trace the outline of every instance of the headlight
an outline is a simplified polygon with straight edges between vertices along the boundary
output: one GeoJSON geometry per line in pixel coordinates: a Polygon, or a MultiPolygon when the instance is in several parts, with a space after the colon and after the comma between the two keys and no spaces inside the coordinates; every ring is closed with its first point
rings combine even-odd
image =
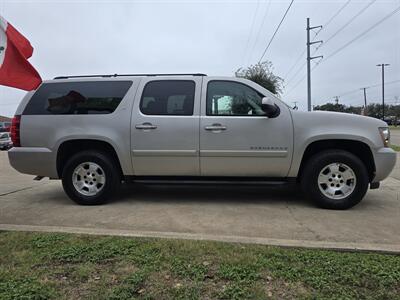
{"type": "Polygon", "coordinates": [[[380,127],[379,130],[384,146],[385,147],[389,147],[390,145],[390,131],[388,127],[380,127]]]}

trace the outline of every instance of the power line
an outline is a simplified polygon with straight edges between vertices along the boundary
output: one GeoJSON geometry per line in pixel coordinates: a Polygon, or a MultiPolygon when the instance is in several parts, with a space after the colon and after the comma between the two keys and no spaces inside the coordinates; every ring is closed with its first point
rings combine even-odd
{"type": "Polygon", "coordinates": [[[277,33],[286,16],[290,9],[294,1],[295,0],[291,0],[291,1],[282,18],[275,31],[268,44],[259,60],[260,63],[269,48],[277,33]]]}
{"type": "Polygon", "coordinates": [[[321,45],[316,49],[323,47],[325,45],[332,39],[342,31],[353,22],[369,8],[376,0],[372,0],[356,14],[347,22],[341,27],[333,34],[323,42],[325,43],[321,45]]]}
{"type": "Polygon", "coordinates": [[[345,44],[341,47],[336,50],[324,59],[324,61],[325,61],[334,56],[343,50],[356,41],[362,37],[370,31],[376,27],[395,14],[400,11],[400,6],[380,20],[376,23],[360,34],[356,36],[356,37],[345,44]]]}
{"type": "Polygon", "coordinates": [[[257,14],[259,5],[260,4],[260,0],[257,0],[257,4],[255,9],[251,26],[250,31],[248,36],[244,53],[243,58],[244,61],[247,55],[247,52],[254,27],[257,14]]]}
{"type": "MultiPolygon", "coordinates": [[[[340,7],[338,11],[324,24],[322,28],[326,28],[340,13],[345,9],[343,8],[346,8],[351,1],[352,0],[348,0],[342,7],[340,7]]],[[[317,35],[319,33],[318,31],[317,35]]]]}
{"type": "MultiPolygon", "coordinates": [[[[271,0],[269,0],[269,1],[263,16],[262,18],[262,22],[257,33],[256,38],[251,51],[250,54],[254,53],[255,48],[259,39],[260,33],[261,35],[262,28],[264,28],[265,22],[267,18],[270,8],[271,4],[271,0]]],[[[250,58],[251,60],[251,57],[250,58]]]]}
{"type": "Polygon", "coordinates": [[[288,78],[287,84],[288,84],[302,71],[304,66],[305,66],[307,62],[305,61],[304,60],[303,65],[302,63],[300,67],[290,78],[289,80],[288,78]]]}
{"type": "MultiPolygon", "coordinates": [[[[351,1],[352,0],[348,0],[345,4],[338,9],[332,16],[321,28],[321,29],[317,31],[312,41],[314,41],[318,34],[330,23],[338,16],[351,1]]],[[[287,77],[296,66],[299,62],[305,53],[306,51],[306,49],[304,49],[301,53],[300,55],[295,62],[289,69],[284,77],[284,78],[287,77]]],[[[290,80],[288,80],[288,82],[295,77],[296,76],[292,76],[290,80]]],[[[323,44],[320,45],[320,46],[315,49],[318,50],[323,44]]],[[[298,74],[300,70],[299,69],[296,73],[296,75],[298,74]]],[[[305,63],[300,67],[302,68],[306,63],[305,63]]],[[[375,0],[374,0],[372,1],[377,1],[375,0]]]]}
{"type": "MultiPolygon", "coordinates": [[[[304,61],[301,65],[299,69],[289,78],[291,79],[288,79],[287,84],[289,85],[290,82],[299,74],[302,69],[307,63],[307,61],[304,61]]],[[[302,54],[304,54],[306,51],[306,49],[305,49],[302,54]]],[[[316,51],[314,51],[312,55],[314,55],[316,51]]],[[[316,64],[319,64],[320,60],[319,62],[316,64]]],[[[300,61],[299,59],[298,62],[300,61]]]]}
{"type": "MultiPolygon", "coordinates": [[[[356,90],[351,90],[343,93],[338,96],[341,97],[352,94],[356,92],[359,92],[359,89],[354,89],[356,90]]],[[[381,86],[381,83],[378,83],[378,84],[367,86],[365,86],[366,89],[373,88],[380,86],[381,86]]],[[[399,80],[389,81],[391,82],[386,82],[385,85],[393,84],[399,82],[400,82],[400,78],[399,80]]]]}
{"type": "Polygon", "coordinates": [[[343,4],[332,16],[321,28],[321,29],[316,32],[314,38],[315,39],[322,30],[323,30],[337,17],[351,1],[352,0],[349,0],[343,4]]]}
{"type": "MultiPolygon", "coordinates": [[[[395,83],[400,82],[400,78],[399,80],[396,80],[385,83],[385,85],[387,85],[395,83]]],[[[366,87],[368,88],[372,88],[377,87],[381,85],[380,83],[366,87]]]]}
{"type": "Polygon", "coordinates": [[[300,55],[300,57],[299,55],[295,62],[289,69],[286,73],[287,74],[283,77],[286,78],[297,65],[298,64],[305,53],[306,51],[306,49],[304,49],[300,55]]]}
{"type": "MultiPolygon", "coordinates": [[[[307,74],[304,74],[304,75],[301,79],[296,82],[296,83],[289,92],[284,95],[286,96],[290,94],[290,93],[294,91],[297,86],[306,78],[307,74]]],[[[313,67],[311,70],[312,71],[318,66],[319,62],[317,62],[313,67]]]]}
{"type": "MultiPolygon", "coordinates": [[[[363,32],[347,43],[341,47],[324,59],[323,59],[316,64],[312,69],[313,71],[321,62],[325,61],[338,53],[362,37],[374,28],[379,25],[387,19],[389,18],[399,11],[400,11],[400,7],[398,7],[390,13],[373,25],[363,32]]],[[[306,75],[304,75],[292,88],[286,95],[286,96],[290,94],[306,77],[306,75]]],[[[302,67],[306,64],[303,64],[300,69],[296,72],[294,76],[291,77],[291,79],[295,78],[298,73],[302,70],[302,67]]],[[[351,0],[347,2],[346,2],[344,6],[343,5],[339,11],[339,14],[344,8],[351,0]]],[[[327,22],[325,26],[331,22],[331,20],[327,22]]],[[[338,14],[338,12],[334,15],[335,16],[339,15],[338,14]]],[[[335,17],[330,18],[333,20],[334,18],[335,17]]]]}
{"type": "MultiPolygon", "coordinates": [[[[299,74],[302,69],[307,63],[307,61],[306,61],[304,62],[303,62],[298,70],[288,79],[287,84],[293,80],[295,77],[296,79],[297,74],[299,74]]],[[[301,59],[307,50],[307,49],[308,48],[304,49],[300,56],[297,60],[297,61],[293,67],[290,68],[293,69],[294,69],[294,66],[298,64],[301,60],[301,59]]],[[[317,53],[316,49],[312,54],[313,55],[314,55],[316,51],[317,53]]],[[[284,78],[288,75],[289,75],[290,72],[288,72],[284,78]]],[[[315,41],[314,39],[313,42],[315,41]]],[[[319,65],[319,62],[318,63],[319,65]]]]}

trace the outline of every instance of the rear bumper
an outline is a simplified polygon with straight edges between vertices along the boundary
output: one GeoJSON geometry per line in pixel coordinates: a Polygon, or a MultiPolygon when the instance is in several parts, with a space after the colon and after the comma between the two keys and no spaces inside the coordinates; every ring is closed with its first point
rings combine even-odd
{"type": "Polygon", "coordinates": [[[396,163],[397,155],[397,154],[393,149],[389,148],[380,148],[379,150],[374,153],[376,172],[375,176],[372,182],[379,182],[388,177],[392,171],[396,163]]]}
{"type": "Polygon", "coordinates": [[[18,171],[22,173],[36,175],[53,178],[58,178],[56,167],[56,157],[54,153],[48,148],[27,147],[14,147],[8,151],[8,155],[11,166],[18,171]]]}

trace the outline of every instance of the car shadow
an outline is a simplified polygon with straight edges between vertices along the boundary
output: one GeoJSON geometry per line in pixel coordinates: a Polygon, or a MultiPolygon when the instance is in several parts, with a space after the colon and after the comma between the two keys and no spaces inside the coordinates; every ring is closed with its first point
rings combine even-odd
{"type": "Polygon", "coordinates": [[[286,202],[296,203],[303,206],[311,206],[313,205],[303,194],[299,186],[295,185],[274,186],[270,185],[252,185],[230,184],[153,184],[134,183],[134,184],[123,184],[117,196],[112,200],[110,204],[115,203],[129,202],[133,201],[138,202],[144,201],[154,203],[209,203],[256,204],[269,203],[282,204],[286,202]]]}

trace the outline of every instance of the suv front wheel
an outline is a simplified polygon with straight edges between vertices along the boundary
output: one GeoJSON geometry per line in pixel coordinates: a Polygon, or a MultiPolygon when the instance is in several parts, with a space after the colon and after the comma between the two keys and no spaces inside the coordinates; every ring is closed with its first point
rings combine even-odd
{"type": "Polygon", "coordinates": [[[92,205],[103,204],[115,194],[121,181],[118,170],[115,163],[106,153],[95,151],[83,151],[76,154],[70,159],[67,162],[62,173],[62,181],[63,187],[67,195],[78,204],[85,205],[92,205]]]}
{"type": "Polygon", "coordinates": [[[339,150],[328,150],[318,153],[309,159],[303,173],[301,182],[304,193],[309,196],[321,207],[331,209],[348,209],[359,203],[363,198],[368,188],[369,181],[367,169],[361,160],[350,152],[339,150]]]}

